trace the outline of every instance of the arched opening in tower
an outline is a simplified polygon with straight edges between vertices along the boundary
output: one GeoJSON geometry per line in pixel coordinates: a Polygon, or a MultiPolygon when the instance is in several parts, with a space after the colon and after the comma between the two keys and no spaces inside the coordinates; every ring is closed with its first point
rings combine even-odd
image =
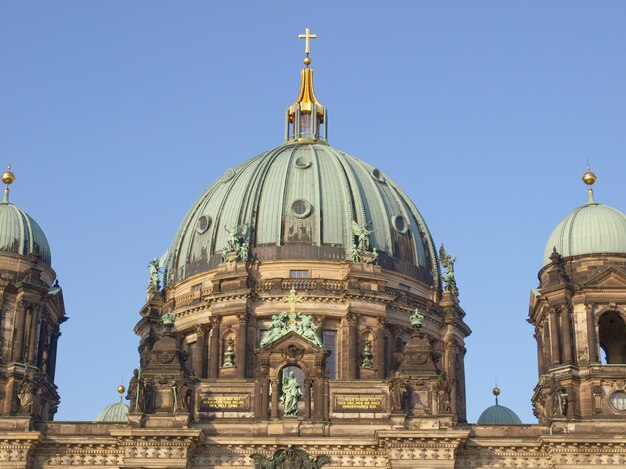
{"type": "Polygon", "coordinates": [[[599,317],[599,334],[600,346],[603,352],[603,363],[608,364],[626,364],[626,324],[623,318],[616,311],[610,311],[599,317]]]}

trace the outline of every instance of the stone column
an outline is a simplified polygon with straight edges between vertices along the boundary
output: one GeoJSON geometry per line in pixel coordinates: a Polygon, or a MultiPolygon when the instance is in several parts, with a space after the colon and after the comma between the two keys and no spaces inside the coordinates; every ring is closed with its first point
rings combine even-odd
{"type": "Polygon", "coordinates": [[[272,399],[271,414],[272,419],[278,418],[278,408],[279,398],[278,379],[272,379],[271,382],[272,399]]]}
{"type": "Polygon", "coordinates": [[[305,390],[305,418],[311,418],[311,400],[312,382],[309,378],[304,380],[305,390]]]}
{"type": "Polygon", "coordinates": [[[357,313],[349,312],[346,316],[348,323],[347,352],[347,379],[357,379],[358,361],[358,355],[357,351],[358,343],[358,327],[357,327],[359,315],[357,313]]]}
{"type": "Polygon", "coordinates": [[[220,330],[221,318],[217,316],[210,318],[211,329],[210,338],[209,368],[208,377],[211,379],[218,378],[220,358],[220,330]]]}
{"type": "Polygon", "coordinates": [[[534,335],[535,340],[536,338],[537,347],[538,369],[539,377],[545,372],[545,366],[543,349],[542,340],[542,333],[539,328],[534,335]]]}
{"type": "Polygon", "coordinates": [[[456,374],[457,346],[453,339],[449,339],[444,342],[446,358],[445,357],[446,372],[448,379],[451,379],[452,387],[450,394],[450,402],[453,415],[458,415],[458,408],[457,389],[459,385],[456,374]]]}
{"type": "Polygon", "coordinates": [[[556,308],[550,308],[549,313],[550,332],[551,354],[551,363],[553,366],[561,363],[559,341],[559,336],[557,312],[556,308]]]}
{"type": "Polygon", "coordinates": [[[207,326],[205,325],[198,325],[196,328],[196,342],[194,346],[193,355],[193,373],[195,377],[200,378],[205,378],[205,349],[207,326]]]}
{"type": "Polygon", "coordinates": [[[25,359],[26,362],[35,365],[36,363],[36,358],[37,340],[39,325],[39,312],[37,307],[31,307],[31,315],[29,327],[29,334],[28,353],[25,359]]]}
{"type": "Polygon", "coordinates": [[[237,364],[236,375],[237,378],[246,379],[247,351],[247,333],[248,319],[249,315],[247,311],[245,311],[237,316],[239,321],[238,328],[238,333],[236,349],[236,366],[237,364]]]}
{"type": "Polygon", "coordinates": [[[377,379],[385,379],[385,367],[384,358],[385,354],[384,347],[385,346],[384,335],[386,320],[385,318],[379,317],[377,321],[377,326],[375,332],[375,339],[376,343],[375,348],[375,359],[377,374],[377,379]]]}
{"type": "Polygon", "coordinates": [[[570,317],[570,309],[567,304],[560,307],[560,312],[561,328],[563,343],[563,363],[568,364],[573,364],[572,349],[572,337],[570,317]]]}
{"type": "MultiPolygon", "coordinates": [[[[14,408],[14,403],[16,400],[16,378],[14,374],[13,376],[9,377],[8,382],[5,389],[4,402],[4,407],[3,412],[6,416],[12,413],[14,408]]],[[[18,407],[16,403],[15,405],[16,409],[18,407]]]]}
{"type": "Polygon", "coordinates": [[[22,362],[23,352],[24,328],[24,324],[26,313],[28,307],[24,301],[20,301],[16,303],[15,312],[15,332],[16,330],[15,339],[13,344],[12,361],[22,362]]]}
{"type": "Polygon", "coordinates": [[[584,304],[585,308],[587,329],[587,339],[589,351],[589,361],[592,363],[600,363],[599,352],[599,344],[596,338],[596,330],[595,318],[593,313],[594,309],[594,306],[590,304],[584,304]]]}
{"type": "Polygon", "coordinates": [[[61,335],[58,324],[57,326],[55,326],[51,336],[50,342],[50,346],[48,358],[48,374],[52,381],[54,381],[55,375],[56,364],[57,352],[58,340],[61,335]]]}

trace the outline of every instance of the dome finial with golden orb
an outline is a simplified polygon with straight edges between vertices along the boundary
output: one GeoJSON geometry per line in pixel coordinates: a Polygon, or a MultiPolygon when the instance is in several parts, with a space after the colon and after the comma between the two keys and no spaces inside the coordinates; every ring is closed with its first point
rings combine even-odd
{"type": "Polygon", "coordinates": [[[117,392],[119,393],[120,397],[120,402],[122,402],[123,396],[123,395],[126,390],[125,386],[120,384],[117,388],[117,392]]]}
{"type": "Polygon", "coordinates": [[[15,176],[13,172],[11,170],[11,164],[9,164],[7,169],[8,170],[3,173],[2,172],[1,178],[2,182],[6,184],[6,186],[4,190],[4,196],[3,203],[8,203],[9,201],[9,185],[13,183],[15,180],[15,176]]]}
{"type": "Polygon", "coordinates": [[[593,190],[591,186],[596,182],[597,176],[590,170],[590,166],[588,161],[587,167],[587,171],[582,175],[582,180],[588,187],[588,204],[593,204],[595,203],[593,195],[593,190]]]}

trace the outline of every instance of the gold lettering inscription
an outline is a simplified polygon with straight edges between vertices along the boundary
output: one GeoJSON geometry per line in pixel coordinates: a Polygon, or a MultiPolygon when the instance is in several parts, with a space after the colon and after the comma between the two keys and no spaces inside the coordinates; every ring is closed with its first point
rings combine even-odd
{"type": "Polygon", "coordinates": [[[201,406],[204,407],[216,409],[239,409],[247,407],[247,399],[242,396],[206,396],[201,398],[201,406]]]}
{"type": "Polygon", "coordinates": [[[382,404],[382,397],[369,397],[347,396],[336,397],[337,408],[343,410],[377,410],[381,408],[382,404]]]}

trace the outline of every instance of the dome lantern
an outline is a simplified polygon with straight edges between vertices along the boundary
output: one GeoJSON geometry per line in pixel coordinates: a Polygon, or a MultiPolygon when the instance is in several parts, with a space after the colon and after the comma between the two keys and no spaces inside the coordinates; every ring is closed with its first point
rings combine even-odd
{"type": "Polygon", "coordinates": [[[308,67],[311,63],[310,54],[310,39],[314,39],[318,36],[310,33],[310,29],[306,28],[305,34],[300,34],[298,38],[305,39],[305,57],[304,61],[305,67],[301,72],[301,88],[296,102],[287,109],[285,121],[285,143],[308,141],[319,142],[327,142],[326,109],[317,100],[314,92],[313,83],[313,70],[308,67]]]}

